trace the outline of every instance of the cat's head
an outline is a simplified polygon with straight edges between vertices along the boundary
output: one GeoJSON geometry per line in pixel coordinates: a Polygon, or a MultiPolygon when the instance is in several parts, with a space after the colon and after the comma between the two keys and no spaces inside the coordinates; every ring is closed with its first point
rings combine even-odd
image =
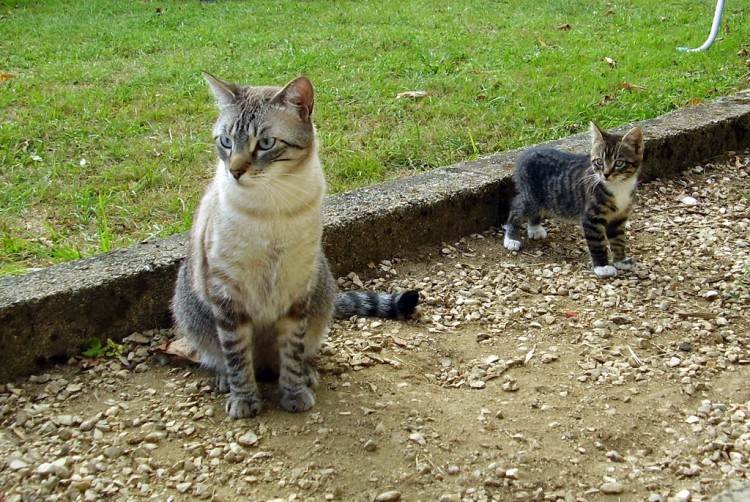
{"type": "Polygon", "coordinates": [[[214,94],[221,113],[213,129],[214,139],[218,155],[228,173],[240,184],[251,181],[254,177],[276,173],[289,174],[294,172],[316,153],[315,129],[311,120],[314,104],[314,93],[312,84],[308,78],[303,76],[296,78],[283,87],[265,87],[243,86],[227,82],[208,74],[203,73],[214,94]]]}
{"type": "Polygon", "coordinates": [[[643,160],[644,143],[642,130],[637,127],[632,128],[623,136],[602,131],[597,125],[591,122],[592,147],[590,156],[592,169],[598,174],[603,182],[621,182],[636,176],[643,160]]]}

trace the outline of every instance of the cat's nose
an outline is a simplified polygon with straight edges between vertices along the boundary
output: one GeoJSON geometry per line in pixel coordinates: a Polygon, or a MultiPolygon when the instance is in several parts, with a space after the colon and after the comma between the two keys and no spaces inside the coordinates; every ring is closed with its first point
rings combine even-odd
{"type": "Polygon", "coordinates": [[[244,168],[234,168],[230,169],[230,173],[231,173],[235,180],[239,180],[240,177],[246,172],[246,168],[242,167],[244,168]]]}

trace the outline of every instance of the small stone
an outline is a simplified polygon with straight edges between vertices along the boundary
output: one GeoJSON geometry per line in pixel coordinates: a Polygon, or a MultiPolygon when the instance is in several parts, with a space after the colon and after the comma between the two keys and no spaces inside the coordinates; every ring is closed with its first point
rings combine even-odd
{"type": "Polygon", "coordinates": [[[470,382],[470,387],[474,389],[484,389],[486,385],[484,381],[479,380],[475,380],[470,382]]]}
{"type": "Polygon", "coordinates": [[[689,502],[691,499],[691,493],[689,490],[685,489],[680,491],[676,494],[674,498],[675,502],[689,502]]]}
{"type": "Polygon", "coordinates": [[[252,431],[248,431],[237,439],[238,443],[243,446],[248,447],[256,446],[258,444],[259,440],[258,436],[252,431]]]}
{"type": "Polygon", "coordinates": [[[409,439],[412,441],[417,443],[423,446],[424,444],[425,446],[426,442],[422,434],[418,432],[414,432],[409,435],[409,439]]]}
{"type": "Polygon", "coordinates": [[[682,362],[680,358],[676,357],[671,357],[667,364],[667,365],[671,367],[675,367],[680,366],[682,362]]]}
{"type": "Polygon", "coordinates": [[[692,348],[692,346],[690,343],[686,342],[682,342],[679,346],[679,350],[685,352],[691,352],[692,348]]]}
{"type": "Polygon", "coordinates": [[[106,457],[112,459],[120,457],[123,453],[123,449],[117,446],[112,446],[107,448],[103,451],[103,452],[106,457]]]}
{"type": "Polygon", "coordinates": [[[175,488],[178,492],[182,493],[186,493],[190,488],[193,484],[190,482],[184,482],[176,485],[175,488]]]}
{"type": "Polygon", "coordinates": [[[28,465],[27,463],[23,461],[18,459],[14,459],[9,463],[8,467],[12,470],[20,470],[25,468],[29,466],[28,465]]]}
{"type": "Polygon", "coordinates": [[[607,494],[620,494],[624,492],[624,488],[621,483],[615,482],[606,482],[601,485],[599,489],[602,493],[607,494]]]}
{"type": "Polygon", "coordinates": [[[512,469],[507,469],[504,474],[506,478],[513,479],[517,479],[519,470],[518,468],[510,468],[512,469]]]}
{"type": "Polygon", "coordinates": [[[374,502],[395,502],[401,499],[401,493],[396,490],[392,490],[381,493],[375,497],[374,502]]]}
{"type": "Polygon", "coordinates": [[[363,446],[364,450],[369,452],[373,452],[377,450],[377,444],[372,440],[367,440],[364,444],[363,446]]]}

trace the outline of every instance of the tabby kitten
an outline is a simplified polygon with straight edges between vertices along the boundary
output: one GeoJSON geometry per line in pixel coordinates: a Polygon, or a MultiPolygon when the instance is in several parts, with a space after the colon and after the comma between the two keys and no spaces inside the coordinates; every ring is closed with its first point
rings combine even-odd
{"type": "Polygon", "coordinates": [[[315,128],[312,121],[314,98],[312,83],[305,77],[297,78],[284,87],[243,87],[203,74],[215,95],[220,113],[213,130],[219,160],[215,173],[194,217],[187,255],[179,270],[172,308],[178,330],[183,333],[196,349],[204,366],[216,372],[219,390],[229,393],[225,411],[233,418],[251,417],[261,411],[261,400],[256,381],[256,372],[278,375],[281,408],[295,412],[309,410],[315,403],[313,389],[318,381],[313,362],[326,335],[332,316],[365,315],[398,318],[412,315],[419,300],[416,290],[393,295],[373,292],[339,293],[322,250],[322,207],[326,186],[319,158],[315,128]]]}
{"type": "Polygon", "coordinates": [[[519,222],[526,220],[528,237],[532,239],[543,239],[548,234],[541,224],[542,217],[551,215],[580,221],[590,254],[595,274],[601,277],[616,276],[618,269],[633,269],[634,261],[626,255],[625,226],[634,201],[637,177],[643,158],[644,143],[641,129],[635,127],[622,136],[601,131],[592,121],[591,126],[592,141],[590,155],[579,155],[548,148],[533,148],[523,153],[516,161],[514,178],[517,194],[511,204],[509,216],[505,228],[504,246],[513,252],[521,248],[518,226],[519,222]],[[614,264],[609,261],[607,243],[612,252],[614,264]]]}

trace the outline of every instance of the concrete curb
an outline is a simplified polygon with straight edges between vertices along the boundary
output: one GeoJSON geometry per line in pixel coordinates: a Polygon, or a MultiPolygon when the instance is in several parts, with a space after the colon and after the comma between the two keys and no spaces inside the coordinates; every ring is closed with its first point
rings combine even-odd
{"type": "MultiPolygon", "coordinates": [[[[185,251],[185,234],[163,240],[140,244],[107,254],[64,264],[24,275],[0,279],[0,383],[35,372],[52,362],[64,360],[76,353],[93,337],[118,340],[133,332],[168,326],[170,321],[168,308],[176,272],[185,251]]],[[[325,210],[325,248],[335,274],[340,275],[365,267],[368,262],[408,253],[422,246],[452,240],[499,225],[507,214],[507,203],[513,192],[509,176],[519,149],[350,192],[327,198],[325,210]]],[[[656,119],[638,123],[646,134],[643,180],[673,176],[686,166],[750,146],[750,92],[745,91],[713,102],[672,112],[656,119]]],[[[562,149],[583,152],[588,150],[588,135],[582,134],[545,144],[562,149]]]]}

